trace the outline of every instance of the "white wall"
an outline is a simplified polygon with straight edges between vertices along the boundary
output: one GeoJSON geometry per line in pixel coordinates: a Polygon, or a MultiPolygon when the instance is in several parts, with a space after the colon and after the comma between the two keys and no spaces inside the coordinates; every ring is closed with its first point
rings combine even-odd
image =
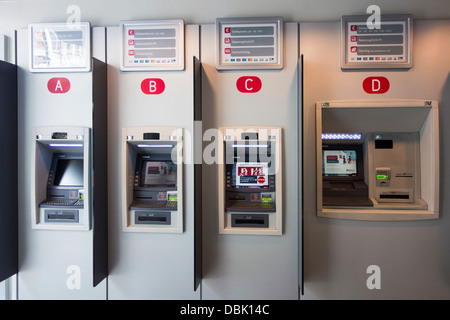
{"type": "Polygon", "coordinates": [[[304,57],[303,149],[304,185],[303,205],[304,231],[304,264],[305,294],[301,299],[450,299],[450,286],[448,280],[450,261],[448,246],[450,238],[450,201],[449,195],[450,177],[448,167],[450,152],[450,126],[444,125],[450,121],[450,55],[441,53],[450,51],[449,40],[442,42],[450,33],[450,21],[415,21],[413,29],[413,68],[406,71],[393,70],[357,71],[341,71],[340,66],[340,22],[320,23],[300,23],[300,50],[304,57]],[[321,218],[316,216],[316,170],[315,145],[315,102],[322,101],[354,99],[397,99],[401,98],[439,100],[440,162],[440,202],[439,219],[430,221],[358,221],[321,218]],[[387,77],[391,86],[387,94],[369,95],[362,88],[362,82],[366,77],[379,75],[387,77]],[[369,275],[366,271],[371,264],[380,267],[381,289],[371,290],[365,285],[369,275]],[[322,46],[326,42],[326,51],[322,46]]]}
{"type": "MultiPolygon", "coordinates": [[[[81,21],[90,21],[93,26],[117,26],[120,20],[183,18],[187,24],[205,24],[214,23],[216,17],[259,16],[280,15],[287,21],[298,22],[339,21],[343,14],[363,14],[368,6],[374,4],[379,5],[383,13],[412,13],[415,20],[429,20],[450,19],[450,0],[348,0],[344,1],[328,0],[281,0],[277,1],[261,0],[189,0],[77,0],[20,0],[6,1],[0,0],[0,33],[7,36],[9,47],[7,61],[14,61],[13,46],[14,33],[16,29],[25,28],[31,22],[57,22],[66,21],[72,12],[67,13],[67,9],[72,5],[80,6],[81,21]]],[[[441,209],[444,219],[435,223],[441,232],[436,236],[443,246],[435,250],[441,250],[443,254],[431,257],[437,261],[435,265],[447,272],[450,264],[444,243],[448,243],[450,231],[449,227],[450,201],[441,190],[441,209]]],[[[441,127],[441,189],[448,193],[450,180],[450,172],[446,165],[450,156],[448,136],[449,127],[441,127]]],[[[443,90],[439,99],[446,102],[440,106],[441,124],[447,123],[450,118],[449,98],[449,91],[443,90]]],[[[319,299],[328,298],[321,294],[329,288],[318,288],[321,290],[311,290],[307,292],[309,299],[319,299]]],[[[450,79],[445,77],[437,82],[439,89],[449,87],[450,79]]],[[[335,286],[329,297],[340,298],[339,286],[335,286]]],[[[320,276],[320,272],[329,272],[324,264],[314,275],[320,276]]],[[[342,259],[337,251],[323,253],[330,254],[337,259],[342,259]]],[[[314,212],[306,212],[311,219],[315,219],[314,212]]],[[[327,234],[328,240],[332,242],[333,234],[327,234]]],[[[335,226],[336,222],[330,221],[325,223],[335,226]]],[[[324,227],[319,223],[314,227],[319,228],[324,227]]],[[[425,230],[430,228],[429,223],[424,226],[425,230]]],[[[315,238],[319,242],[326,240],[315,238]]],[[[309,266],[314,267],[315,260],[309,266]]],[[[5,289],[0,284],[0,291],[5,289]]],[[[448,281],[448,277],[441,280],[448,281]]],[[[431,65],[432,69],[438,67],[431,65]]],[[[438,294],[438,298],[444,297],[438,294]]],[[[305,121],[311,120],[306,117],[305,121]]],[[[435,284],[429,283],[430,287],[435,284]]]]}
{"type": "MultiPolygon", "coordinates": [[[[286,21],[295,22],[326,21],[338,21],[342,15],[351,14],[364,14],[369,5],[378,5],[382,13],[412,13],[415,19],[450,19],[450,1],[446,0],[348,0],[344,1],[328,0],[281,0],[277,1],[265,0],[166,0],[38,0],[0,0],[0,34],[5,34],[9,40],[14,39],[14,29],[25,28],[30,22],[59,22],[66,21],[70,16],[72,12],[67,13],[68,8],[72,5],[76,5],[80,8],[81,20],[90,22],[94,26],[111,26],[118,25],[120,20],[183,18],[185,23],[198,24],[214,23],[215,18],[222,17],[255,16],[282,16],[286,21]]],[[[13,54],[11,50],[7,61],[12,61],[13,54]]]]}

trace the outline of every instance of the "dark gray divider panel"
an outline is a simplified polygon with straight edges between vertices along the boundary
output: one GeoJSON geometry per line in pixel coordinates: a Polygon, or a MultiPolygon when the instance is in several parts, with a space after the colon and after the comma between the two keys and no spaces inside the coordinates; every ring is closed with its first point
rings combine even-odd
{"type": "Polygon", "coordinates": [[[2,145],[3,154],[0,158],[0,190],[3,199],[0,214],[0,282],[17,273],[18,269],[18,212],[17,189],[17,66],[6,62],[0,61],[0,134],[0,141],[2,145]]]}
{"type": "MultiPolygon", "coordinates": [[[[198,289],[201,283],[202,277],[202,147],[202,128],[194,124],[194,178],[195,182],[194,201],[194,256],[195,254],[194,263],[194,290],[198,289]]],[[[201,123],[202,117],[201,77],[201,63],[196,56],[194,59],[194,120],[196,124],[201,123]]]]}
{"type": "Polygon", "coordinates": [[[107,191],[108,187],[107,178],[107,85],[107,65],[99,60],[93,58],[93,100],[94,105],[93,112],[93,165],[94,171],[93,184],[94,188],[93,192],[94,200],[93,205],[94,209],[93,222],[93,284],[95,288],[108,274],[108,210],[107,191]]]}
{"type": "MultiPolygon", "coordinates": [[[[304,293],[304,266],[303,262],[304,252],[304,239],[303,218],[304,214],[303,201],[304,196],[303,173],[303,162],[299,160],[299,169],[298,167],[299,177],[298,179],[299,183],[299,248],[299,290],[301,295],[305,294],[304,293]]],[[[299,119],[298,125],[299,139],[299,159],[302,159],[305,152],[303,146],[303,139],[304,135],[303,128],[303,91],[304,87],[303,68],[303,55],[300,55],[298,70],[299,92],[299,113],[298,111],[299,119]]]]}

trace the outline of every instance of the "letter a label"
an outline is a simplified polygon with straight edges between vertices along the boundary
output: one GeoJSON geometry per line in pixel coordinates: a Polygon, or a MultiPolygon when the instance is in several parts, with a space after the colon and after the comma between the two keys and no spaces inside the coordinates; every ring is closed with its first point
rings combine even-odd
{"type": "Polygon", "coordinates": [[[66,78],[52,78],[48,81],[47,86],[49,92],[56,94],[60,94],[65,93],[69,91],[71,86],[70,81],[66,78]]]}

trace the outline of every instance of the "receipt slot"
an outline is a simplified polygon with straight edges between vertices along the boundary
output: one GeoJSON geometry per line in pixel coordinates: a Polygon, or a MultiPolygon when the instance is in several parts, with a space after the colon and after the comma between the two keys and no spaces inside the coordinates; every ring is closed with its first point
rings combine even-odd
{"type": "Polygon", "coordinates": [[[183,191],[182,128],[124,128],[122,142],[123,146],[122,165],[124,183],[122,183],[123,189],[123,231],[181,233],[183,230],[183,191]]]}
{"type": "Polygon", "coordinates": [[[107,112],[105,48],[105,28],[91,28],[89,23],[82,22],[78,24],[54,23],[31,24],[27,29],[17,30],[18,97],[19,113],[19,188],[19,200],[23,205],[19,207],[19,270],[17,280],[18,300],[86,299],[104,300],[107,296],[105,280],[108,272],[107,249],[107,212],[107,112]]]}
{"type": "Polygon", "coordinates": [[[282,234],[282,193],[281,128],[219,128],[220,135],[219,146],[219,159],[223,160],[223,164],[219,164],[219,232],[225,234],[244,234],[277,235],[282,234]]]}
{"type": "Polygon", "coordinates": [[[376,102],[360,101],[339,101],[321,102],[316,104],[317,151],[317,195],[318,215],[324,217],[363,220],[416,220],[437,219],[439,215],[439,150],[438,105],[437,101],[412,100],[389,100],[376,102]]]}

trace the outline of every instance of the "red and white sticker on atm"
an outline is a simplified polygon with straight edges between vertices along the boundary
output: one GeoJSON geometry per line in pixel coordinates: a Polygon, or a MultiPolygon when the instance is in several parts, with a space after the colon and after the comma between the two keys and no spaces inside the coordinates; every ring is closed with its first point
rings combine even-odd
{"type": "Polygon", "coordinates": [[[257,163],[255,162],[243,163],[238,162],[236,165],[236,186],[241,187],[266,186],[268,185],[268,163],[257,163]]]}
{"type": "Polygon", "coordinates": [[[69,91],[71,86],[69,79],[62,77],[58,78],[52,78],[48,80],[47,87],[50,93],[59,94],[65,93],[69,91]]]}

